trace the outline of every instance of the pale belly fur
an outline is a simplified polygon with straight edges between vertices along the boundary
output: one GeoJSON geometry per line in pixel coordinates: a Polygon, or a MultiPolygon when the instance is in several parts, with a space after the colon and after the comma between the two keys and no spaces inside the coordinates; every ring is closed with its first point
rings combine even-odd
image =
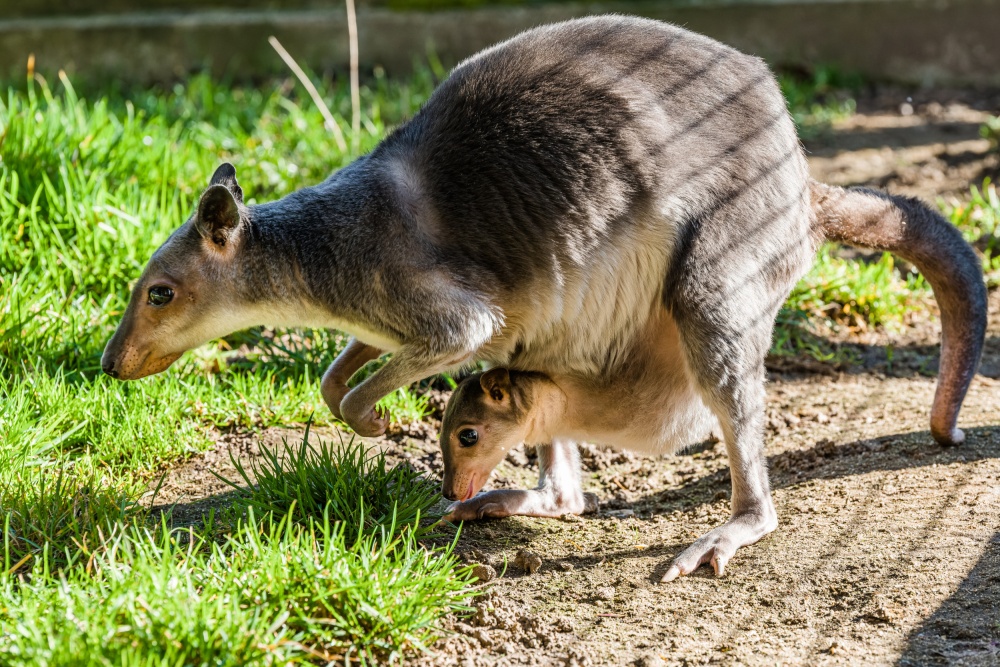
{"type": "Polygon", "coordinates": [[[610,369],[620,367],[662,303],[662,289],[677,235],[679,213],[666,200],[659,203],[654,212],[635,216],[627,233],[620,234],[613,242],[596,242],[578,257],[555,259],[535,285],[529,285],[505,296],[500,304],[504,322],[502,331],[475,356],[491,365],[550,374],[572,374],[590,377],[605,377],[610,369]]]}
{"type": "Polygon", "coordinates": [[[719,429],[718,421],[702,400],[685,360],[677,327],[667,310],[660,308],[649,320],[634,341],[620,370],[597,381],[577,375],[552,376],[568,398],[569,418],[556,436],[647,454],[668,454],[703,440],[719,429]]]}

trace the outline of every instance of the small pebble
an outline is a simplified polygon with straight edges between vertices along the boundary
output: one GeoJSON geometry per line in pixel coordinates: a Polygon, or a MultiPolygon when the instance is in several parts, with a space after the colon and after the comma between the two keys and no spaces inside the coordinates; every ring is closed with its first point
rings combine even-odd
{"type": "Polygon", "coordinates": [[[636,661],[636,667],[665,667],[666,663],[660,656],[655,653],[649,653],[642,656],[636,661]]]}
{"type": "Polygon", "coordinates": [[[482,582],[488,582],[497,578],[497,572],[493,567],[487,564],[475,564],[472,570],[472,575],[482,582]]]}
{"type": "Polygon", "coordinates": [[[562,571],[567,572],[574,570],[574,566],[572,562],[562,561],[558,563],[558,566],[562,571]]]}
{"type": "Polygon", "coordinates": [[[597,599],[609,601],[614,600],[616,592],[613,586],[598,587],[595,592],[597,599]]]}
{"type": "Polygon", "coordinates": [[[527,550],[521,550],[515,555],[514,564],[529,574],[533,574],[541,567],[542,561],[541,557],[537,554],[527,550]]]}

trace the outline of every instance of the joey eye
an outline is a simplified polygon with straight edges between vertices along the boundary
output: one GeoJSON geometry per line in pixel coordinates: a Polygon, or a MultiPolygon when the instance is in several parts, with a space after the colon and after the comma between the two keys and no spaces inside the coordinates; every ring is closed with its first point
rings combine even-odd
{"type": "Polygon", "coordinates": [[[169,287],[158,285],[150,288],[148,292],[148,303],[153,306],[159,307],[165,305],[171,301],[174,295],[174,291],[169,287]]]}
{"type": "Polygon", "coordinates": [[[459,442],[462,447],[470,447],[474,445],[478,442],[478,434],[476,430],[467,428],[460,431],[458,435],[459,442]]]}

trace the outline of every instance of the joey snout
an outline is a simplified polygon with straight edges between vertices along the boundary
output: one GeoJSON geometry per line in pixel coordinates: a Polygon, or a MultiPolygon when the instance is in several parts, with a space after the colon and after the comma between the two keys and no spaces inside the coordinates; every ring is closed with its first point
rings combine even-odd
{"type": "Polygon", "coordinates": [[[478,474],[474,471],[462,471],[450,472],[446,470],[442,485],[442,495],[449,501],[464,501],[474,497],[482,487],[488,475],[478,474]]]}

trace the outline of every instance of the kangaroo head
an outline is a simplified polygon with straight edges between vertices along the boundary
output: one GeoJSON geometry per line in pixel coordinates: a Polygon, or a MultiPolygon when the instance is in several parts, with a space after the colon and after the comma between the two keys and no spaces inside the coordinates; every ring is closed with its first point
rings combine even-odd
{"type": "Polygon", "coordinates": [[[164,370],[189,349],[253,323],[234,322],[234,313],[242,312],[235,276],[235,261],[241,244],[245,213],[241,189],[236,180],[234,167],[227,162],[216,170],[192,217],[175,231],[153,255],[135,286],[122,320],[103,353],[102,368],[109,375],[122,380],[138,379],[164,370]]]}
{"type": "Polygon", "coordinates": [[[472,375],[458,385],[448,403],[442,423],[440,440],[445,468],[441,492],[448,500],[466,500],[475,496],[488,479],[492,471],[505,457],[507,452],[522,443],[529,434],[532,419],[531,390],[532,376],[497,367],[487,372],[472,375]]]}

